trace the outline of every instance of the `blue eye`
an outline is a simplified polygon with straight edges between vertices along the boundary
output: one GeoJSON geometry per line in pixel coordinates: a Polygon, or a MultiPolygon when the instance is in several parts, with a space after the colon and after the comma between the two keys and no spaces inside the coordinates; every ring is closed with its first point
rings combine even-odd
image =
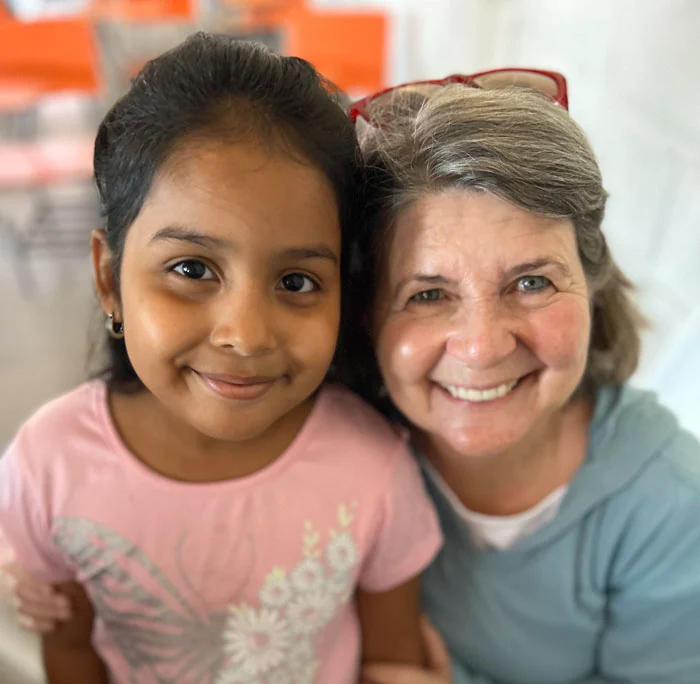
{"type": "Polygon", "coordinates": [[[283,277],[280,282],[283,290],[284,288],[287,292],[305,294],[318,290],[319,288],[316,282],[309,277],[299,273],[293,273],[283,277]]]}
{"type": "Polygon", "coordinates": [[[517,282],[517,290],[523,293],[536,293],[545,289],[551,285],[551,281],[547,278],[543,276],[531,275],[520,278],[517,282]]]}
{"type": "Polygon", "coordinates": [[[410,297],[409,301],[417,303],[434,303],[443,299],[445,295],[444,291],[440,289],[432,289],[428,290],[422,291],[410,297]]]}
{"type": "Polygon", "coordinates": [[[185,260],[176,264],[171,270],[188,279],[197,280],[210,280],[216,277],[212,270],[201,261],[197,260],[185,260]]]}

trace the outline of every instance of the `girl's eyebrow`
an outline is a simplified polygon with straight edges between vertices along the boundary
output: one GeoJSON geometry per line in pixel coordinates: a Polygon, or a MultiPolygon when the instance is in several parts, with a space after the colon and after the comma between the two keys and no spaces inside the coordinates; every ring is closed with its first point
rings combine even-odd
{"type": "Polygon", "coordinates": [[[177,240],[191,243],[210,248],[217,248],[230,247],[231,243],[223,239],[210,236],[189,227],[174,225],[159,229],[152,237],[150,242],[162,240],[177,240]]]}
{"type": "MultiPolygon", "coordinates": [[[[211,236],[185,226],[172,225],[158,230],[149,241],[170,240],[182,241],[213,249],[233,248],[234,244],[227,240],[211,236]]],[[[289,248],[281,250],[279,257],[285,260],[327,259],[337,264],[339,260],[335,252],[324,243],[289,248]]]]}
{"type": "Polygon", "coordinates": [[[327,259],[332,261],[336,264],[339,262],[338,257],[331,248],[324,244],[313,245],[301,247],[296,247],[283,250],[279,255],[286,260],[323,259],[327,259]]]}

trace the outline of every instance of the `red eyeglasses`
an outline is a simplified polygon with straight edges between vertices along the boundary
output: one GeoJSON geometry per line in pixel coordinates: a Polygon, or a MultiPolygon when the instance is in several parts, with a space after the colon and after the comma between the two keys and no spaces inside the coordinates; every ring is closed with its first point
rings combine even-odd
{"type": "Polygon", "coordinates": [[[431,80],[411,82],[392,87],[369,95],[350,105],[349,116],[354,123],[359,116],[372,123],[372,105],[379,105],[389,95],[405,88],[409,88],[424,95],[428,96],[437,89],[450,84],[461,84],[465,86],[489,90],[511,87],[518,87],[534,89],[544,93],[555,103],[568,110],[568,98],[566,78],[558,72],[519,68],[504,68],[467,75],[456,74],[440,80],[431,80]]]}

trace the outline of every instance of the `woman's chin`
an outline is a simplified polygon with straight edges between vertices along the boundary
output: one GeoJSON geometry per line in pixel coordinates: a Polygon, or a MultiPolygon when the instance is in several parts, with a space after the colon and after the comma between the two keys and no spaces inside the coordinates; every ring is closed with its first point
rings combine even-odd
{"type": "Polygon", "coordinates": [[[444,430],[439,433],[438,442],[446,447],[451,454],[462,462],[471,461],[477,462],[494,459],[514,448],[522,441],[527,432],[526,430],[510,430],[507,435],[490,427],[479,428],[444,430]]]}

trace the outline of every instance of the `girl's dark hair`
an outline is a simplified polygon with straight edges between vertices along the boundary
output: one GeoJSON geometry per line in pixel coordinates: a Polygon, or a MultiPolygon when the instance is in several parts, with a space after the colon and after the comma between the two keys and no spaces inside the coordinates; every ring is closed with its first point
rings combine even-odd
{"type": "MultiPolygon", "coordinates": [[[[322,171],[331,184],[338,205],[342,234],[343,274],[355,222],[356,190],[362,169],[354,130],[341,105],[341,94],[307,62],[298,58],[281,56],[259,44],[199,32],[191,36],[181,45],[148,62],[136,77],[129,91],[112,106],[97,130],[94,153],[95,179],[105,222],[106,239],[113,256],[113,270],[117,291],[126,235],[145,202],[156,173],[185,139],[211,139],[234,143],[253,140],[275,150],[281,150],[322,171]]],[[[135,391],[144,388],[128,357],[123,341],[107,337],[108,363],[101,374],[114,390],[135,391]]],[[[342,358],[343,332],[342,328],[335,365],[342,358]]]]}

